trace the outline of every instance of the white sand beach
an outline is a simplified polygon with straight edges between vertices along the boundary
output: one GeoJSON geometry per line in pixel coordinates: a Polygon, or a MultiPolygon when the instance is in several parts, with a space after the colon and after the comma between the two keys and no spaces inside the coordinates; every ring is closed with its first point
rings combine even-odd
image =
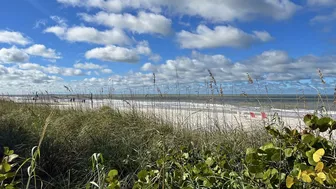
{"type": "MultiPolygon", "coordinates": [[[[69,102],[69,99],[64,99],[57,102],[52,101],[42,102],[52,106],[57,107],[62,109],[67,108],[83,109],[86,110],[91,108],[96,109],[106,106],[122,111],[130,111],[135,110],[144,115],[150,117],[154,117],[168,123],[171,123],[177,127],[192,129],[199,129],[218,130],[233,127],[242,127],[251,130],[256,127],[271,123],[279,123],[279,120],[283,122],[285,126],[301,128],[304,126],[303,121],[303,117],[308,113],[313,113],[313,110],[294,110],[272,109],[266,109],[262,110],[257,107],[242,107],[225,104],[195,103],[193,102],[183,102],[147,101],[139,101],[135,100],[131,101],[106,99],[89,101],[88,99],[84,102],[80,100],[73,102],[69,102]],[[263,119],[261,115],[261,111],[265,113],[267,117],[263,119]],[[255,114],[255,118],[250,115],[251,112],[255,114]]],[[[11,97],[10,100],[20,103],[35,103],[34,101],[16,97],[11,97]]]]}

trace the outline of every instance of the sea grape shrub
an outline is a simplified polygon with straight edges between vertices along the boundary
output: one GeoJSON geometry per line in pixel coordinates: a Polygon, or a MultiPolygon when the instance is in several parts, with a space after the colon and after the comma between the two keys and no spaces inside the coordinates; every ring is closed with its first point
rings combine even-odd
{"type": "Polygon", "coordinates": [[[109,172],[106,178],[105,177],[105,181],[107,184],[106,188],[109,189],[120,189],[120,181],[118,179],[118,171],[116,170],[113,170],[109,171],[109,172]]]}
{"type": "Polygon", "coordinates": [[[16,175],[15,166],[17,165],[15,162],[15,161],[19,156],[16,154],[14,154],[14,151],[6,147],[5,146],[2,150],[1,148],[0,165],[0,189],[14,189],[18,188],[16,186],[20,183],[13,179],[16,175]]]}
{"type": "Polygon", "coordinates": [[[239,171],[234,168],[237,164],[234,159],[230,158],[218,147],[217,150],[211,151],[204,151],[193,148],[191,144],[189,147],[184,147],[180,149],[170,149],[163,158],[157,160],[155,165],[139,172],[137,175],[138,179],[132,189],[150,188],[157,189],[165,187],[166,188],[180,188],[184,189],[203,188],[231,188],[235,189],[242,188],[253,188],[248,186],[248,184],[243,185],[243,178],[240,176],[239,171]]]}
{"type": "Polygon", "coordinates": [[[336,127],[336,121],[329,117],[323,117],[319,118],[314,115],[306,115],[303,120],[307,126],[306,131],[301,133],[294,129],[286,128],[279,130],[271,125],[266,127],[267,131],[273,136],[273,141],[257,149],[247,149],[245,161],[246,161],[247,169],[244,174],[256,186],[268,188],[336,188],[336,173],[335,150],[335,145],[331,140],[332,132],[336,127]],[[326,139],[322,134],[328,132],[330,135],[330,140],[326,139]]]}
{"type": "Polygon", "coordinates": [[[336,121],[329,117],[323,117],[319,118],[314,115],[308,115],[304,117],[304,121],[307,127],[303,132],[285,127],[279,129],[274,125],[267,126],[266,129],[273,139],[259,148],[248,148],[245,154],[231,154],[224,150],[223,145],[214,150],[205,150],[194,147],[192,143],[188,146],[178,148],[164,149],[161,158],[154,163],[138,173],[132,189],[151,188],[170,188],[174,189],[180,188],[184,189],[201,188],[244,188],[248,189],[261,188],[336,188],[336,169],[335,144],[332,140],[332,134],[336,127],[336,121]],[[329,139],[323,137],[329,134],[329,139]]]}

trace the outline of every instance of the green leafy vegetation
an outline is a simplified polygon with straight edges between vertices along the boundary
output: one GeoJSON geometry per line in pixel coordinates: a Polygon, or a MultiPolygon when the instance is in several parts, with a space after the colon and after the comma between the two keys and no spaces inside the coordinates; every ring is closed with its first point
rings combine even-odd
{"type": "Polygon", "coordinates": [[[15,169],[16,165],[15,161],[19,156],[16,154],[14,154],[14,151],[9,149],[8,147],[4,147],[3,149],[0,149],[0,189],[10,189],[15,188],[15,187],[18,183],[15,179],[15,177],[17,173],[15,169]]]}
{"type": "Polygon", "coordinates": [[[273,126],[267,126],[266,129],[272,137],[272,140],[258,148],[247,148],[245,158],[239,156],[243,154],[230,154],[220,147],[214,151],[200,151],[191,146],[177,151],[170,149],[167,154],[157,161],[154,169],[143,170],[138,173],[138,180],[133,188],[163,188],[164,184],[170,188],[336,188],[336,168],[335,145],[332,141],[322,137],[320,133],[325,132],[333,133],[335,122],[331,117],[325,117],[319,118],[313,115],[307,115],[304,120],[308,127],[304,132],[300,133],[298,130],[285,127],[282,129],[277,129],[273,126]]]}

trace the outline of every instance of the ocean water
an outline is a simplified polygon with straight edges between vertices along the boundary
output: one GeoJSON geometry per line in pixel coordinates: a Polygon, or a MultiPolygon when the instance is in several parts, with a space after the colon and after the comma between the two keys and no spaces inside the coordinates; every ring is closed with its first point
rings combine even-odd
{"type": "MultiPolygon", "coordinates": [[[[166,102],[186,102],[193,103],[216,104],[226,104],[241,107],[257,107],[267,109],[296,109],[317,110],[325,108],[330,111],[335,111],[336,107],[334,95],[292,95],[282,94],[274,95],[276,94],[268,95],[225,95],[221,96],[219,95],[184,95],[186,94],[175,95],[171,94],[167,95],[160,95],[124,94],[93,94],[92,98],[96,100],[103,99],[134,101],[166,102]]],[[[45,102],[57,100],[59,102],[67,102],[73,98],[77,101],[81,101],[85,99],[87,102],[91,99],[91,95],[87,94],[73,94],[69,95],[51,94],[46,95],[25,95],[7,95],[1,97],[9,97],[15,101],[29,102],[37,98],[37,102],[45,102]]]]}

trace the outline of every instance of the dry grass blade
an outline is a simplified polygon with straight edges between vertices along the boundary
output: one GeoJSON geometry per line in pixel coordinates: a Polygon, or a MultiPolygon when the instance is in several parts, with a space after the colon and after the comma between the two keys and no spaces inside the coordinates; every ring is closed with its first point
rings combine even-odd
{"type": "Polygon", "coordinates": [[[69,92],[71,92],[71,89],[67,86],[64,85],[64,88],[69,92]]]}
{"type": "Polygon", "coordinates": [[[39,149],[43,141],[47,128],[50,123],[52,117],[54,113],[53,110],[46,119],[45,122],[45,123],[43,127],[43,128],[39,141],[38,145],[38,149],[39,149]]]}
{"type": "Polygon", "coordinates": [[[210,82],[210,88],[213,96],[214,92],[214,88],[213,87],[215,86],[218,94],[220,94],[220,93],[218,89],[216,80],[214,76],[210,70],[209,68],[208,71],[208,72],[211,79],[210,82]],[[214,83],[214,86],[213,85],[214,83]]]}
{"type": "Polygon", "coordinates": [[[324,76],[321,70],[319,69],[318,68],[318,72],[321,82],[323,83],[321,84],[326,84],[325,79],[324,81],[324,76]]]}
{"type": "Polygon", "coordinates": [[[252,78],[249,74],[250,73],[247,73],[248,81],[250,84],[253,84],[254,82],[252,78]]]}
{"type": "Polygon", "coordinates": [[[216,85],[217,85],[217,83],[211,71],[210,70],[209,68],[208,70],[209,76],[211,77],[211,81],[216,85]]]}

